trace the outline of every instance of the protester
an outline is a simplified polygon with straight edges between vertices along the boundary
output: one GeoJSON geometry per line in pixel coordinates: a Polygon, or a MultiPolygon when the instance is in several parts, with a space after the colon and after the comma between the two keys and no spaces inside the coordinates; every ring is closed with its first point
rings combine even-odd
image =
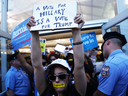
{"type": "MultiPolygon", "coordinates": [[[[87,89],[86,96],[93,96],[93,94],[96,90],[97,89],[97,85],[95,83],[92,75],[94,71],[94,69],[92,61],[89,56],[90,52],[87,56],[87,54],[85,54],[85,61],[84,66],[87,79],[87,89]]],[[[88,51],[90,51],[89,49],[88,51]]]]}
{"type": "Polygon", "coordinates": [[[57,56],[57,58],[60,58],[61,54],[61,53],[55,50],[55,52],[54,52],[57,56]]]}
{"type": "Polygon", "coordinates": [[[94,67],[92,61],[89,57],[85,55],[85,62],[86,60],[85,65],[85,67],[86,71],[85,69],[86,73],[88,73],[92,79],[94,77],[92,75],[94,71],[94,67]]]}
{"type": "MultiPolygon", "coordinates": [[[[82,41],[80,31],[84,23],[85,22],[81,19],[80,14],[77,14],[75,18],[74,17],[74,22],[78,24],[78,29],[72,29],[73,39],[74,45],[73,49],[74,53],[74,65],[75,63],[74,72],[74,76],[75,84],[73,85],[71,85],[70,80],[71,76],[70,73],[70,69],[67,62],[65,60],[61,59],[57,59],[50,64],[47,69],[49,73],[48,76],[49,82],[46,78],[45,71],[41,63],[41,51],[39,41],[39,32],[31,32],[31,42],[32,48],[31,46],[32,54],[32,58],[34,66],[34,69],[35,81],[37,89],[40,95],[41,96],[62,96],[85,96],[86,92],[87,83],[86,76],[84,70],[84,54],[82,41]],[[78,50],[79,48],[79,52],[78,50]]],[[[31,26],[35,26],[36,21],[35,21],[33,16],[31,16],[27,24],[28,29],[32,28],[31,27],[31,26]]]]}
{"type": "Polygon", "coordinates": [[[42,65],[44,66],[48,66],[50,63],[50,61],[46,55],[42,55],[42,65]]]}
{"type": "Polygon", "coordinates": [[[5,77],[5,83],[6,89],[7,93],[6,91],[7,96],[27,96],[25,95],[29,96],[31,90],[30,81],[28,77],[28,73],[27,75],[26,73],[22,71],[21,66],[21,64],[18,60],[16,56],[16,54],[19,54],[17,53],[16,53],[12,55],[8,58],[9,63],[10,61],[11,67],[8,71],[5,77]]]}
{"type": "Polygon", "coordinates": [[[27,63],[31,65],[32,66],[31,58],[30,54],[25,54],[24,57],[27,63]]]}
{"type": "Polygon", "coordinates": [[[74,60],[73,53],[73,49],[71,49],[71,50],[67,52],[66,59],[71,69],[71,73],[74,74],[73,72],[74,70],[74,60]]]}
{"type": "Polygon", "coordinates": [[[94,94],[94,96],[105,96],[109,95],[114,96],[126,96],[126,91],[128,84],[128,56],[125,54],[124,54],[122,50],[121,51],[123,44],[124,46],[127,42],[124,35],[121,34],[116,32],[106,32],[104,36],[103,37],[104,41],[102,45],[103,54],[104,58],[106,58],[107,59],[101,70],[101,72],[99,76],[99,82],[98,89],[94,94]]]}
{"type": "Polygon", "coordinates": [[[100,74],[101,70],[101,69],[104,63],[104,59],[103,54],[100,50],[96,56],[96,61],[93,63],[94,67],[94,75],[97,74],[97,76],[99,72],[100,74]]]}
{"type": "Polygon", "coordinates": [[[58,57],[57,55],[53,53],[54,54],[50,54],[49,57],[50,63],[59,58],[58,57]]]}
{"type": "Polygon", "coordinates": [[[50,61],[46,55],[42,55],[42,64],[45,70],[46,70],[48,65],[50,64],[50,61]]]}

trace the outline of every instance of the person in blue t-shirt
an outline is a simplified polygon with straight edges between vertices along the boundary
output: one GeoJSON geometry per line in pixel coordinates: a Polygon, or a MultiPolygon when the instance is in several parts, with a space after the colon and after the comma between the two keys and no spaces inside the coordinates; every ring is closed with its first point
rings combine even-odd
{"type": "MultiPolygon", "coordinates": [[[[35,79],[34,79],[34,69],[33,69],[33,65],[31,66],[31,64],[29,64],[19,51],[18,49],[14,51],[16,54],[18,60],[18,59],[24,69],[28,75],[31,77],[31,75],[33,80],[31,80],[31,87],[32,87],[32,89],[34,88],[34,90],[32,90],[32,92],[31,92],[31,96],[34,94],[34,96],[39,96],[39,94],[38,92],[35,85],[35,79]],[[34,92],[33,92],[34,91],[34,92]]],[[[42,65],[44,65],[48,63],[49,64],[48,58],[45,55],[42,55],[42,57],[45,57],[45,58],[42,58],[42,65]]],[[[13,47],[11,43],[9,44],[10,49],[13,49],[13,47]]],[[[46,70],[47,67],[44,67],[45,69],[46,70]]],[[[31,78],[30,78],[31,79],[31,78]]]]}
{"type": "Polygon", "coordinates": [[[101,72],[99,76],[99,82],[98,89],[94,94],[93,96],[108,96],[106,95],[115,96],[126,96],[126,92],[128,84],[128,56],[125,54],[124,54],[122,50],[121,51],[123,44],[124,46],[127,42],[124,35],[121,34],[116,32],[106,32],[104,36],[103,37],[104,41],[102,45],[102,49],[104,58],[106,58],[107,59],[104,64],[101,70],[101,72]]]}
{"type": "Polygon", "coordinates": [[[26,72],[22,71],[21,67],[21,63],[19,61],[16,56],[16,54],[11,55],[8,59],[9,63],[10,61],[11,67],[6,74],[5,79],[6,92],[7,96],[14,96],[16,95],[21,96],[29,96],[31,90],[30,81],[28,77],[28,74],[26,72]]]}

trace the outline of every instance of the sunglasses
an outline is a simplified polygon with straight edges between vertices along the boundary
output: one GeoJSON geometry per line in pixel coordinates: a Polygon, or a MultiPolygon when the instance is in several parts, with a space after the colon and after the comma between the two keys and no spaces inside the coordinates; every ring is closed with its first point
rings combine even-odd
{"type": "Polygon", "coordinates": [[[50,81],[55,81],[56,80],[56,76],[57,78],[58,76],[59,80],[65,80],[67,75],[70,75],[68,74],[62,74],[58,75],[49,75],[48,77],[50,81]]]}

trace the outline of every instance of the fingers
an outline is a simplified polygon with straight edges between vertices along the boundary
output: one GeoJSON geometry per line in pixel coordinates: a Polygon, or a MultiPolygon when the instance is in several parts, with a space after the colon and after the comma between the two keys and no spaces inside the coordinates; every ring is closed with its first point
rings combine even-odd
{"type": "Polygon", "coordinates": [[[84,23],[83,19],[81,18],[81,14],[79,13],[78,12],[74,19],[74,23],[81,24],[79,23],[84,23]]]}
{"type": "Polygon", "coordinates": [[[9,43],[9,48],[12,49],[13,49],[13,47],[11,43],[9,43]]]}
{"type": "Polygon", "coordinates": [[[78,17],[74,19],[74,23],[75,23],[79,24],[81,21],[81,17],[78,17]]]}
{"type": "Polygon", "coordinates": [[[29,21],[29,22],[31,25],[35,25],[36,22],[34,17],[32,16],[30,16],[29,21]]]}
{"type": "Polygon", "coordinates": [[[9,43],[9,46],[13,44],[9,43]]]}
{"type": "Polygon", "coordinates": [[[29,20],[26,25],[28,28],[29,28],[36,25],[36,21],[33,19],[35,19],[32,15],[31,17],[30,15],[29,20]]]}

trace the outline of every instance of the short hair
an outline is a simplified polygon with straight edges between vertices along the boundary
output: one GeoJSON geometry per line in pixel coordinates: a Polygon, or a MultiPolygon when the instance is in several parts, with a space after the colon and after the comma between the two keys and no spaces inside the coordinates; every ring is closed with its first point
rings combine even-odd
{"type": "Polygon", "coordinates": [[[109,39],[113,44],[118,46],[122,48],[123,44],[123,43],[120,39],[116,38],[111,38],[113,39],[109,39]]]}

